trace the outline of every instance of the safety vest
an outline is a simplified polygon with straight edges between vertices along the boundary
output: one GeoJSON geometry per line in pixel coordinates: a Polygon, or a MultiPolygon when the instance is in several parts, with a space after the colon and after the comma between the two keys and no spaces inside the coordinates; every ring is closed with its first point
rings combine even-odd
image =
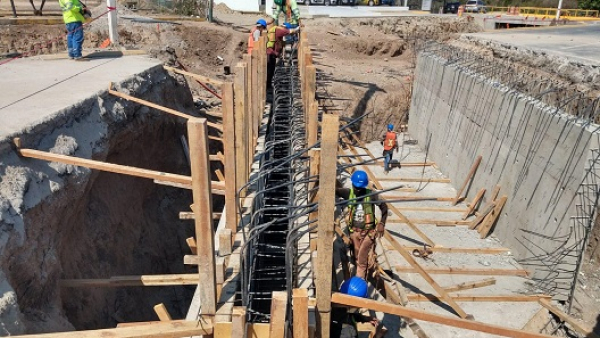
{"type": "Polygon", "coordinates": [[[252,55],[252,51],[254,46],[254,35],[255,31],[259,28],[255,27],[251,30],[248,40],[248,54],[252,55]]]}
{"type": "Polygon", "coordinates": [[[386,134],[386,136],[384,142],[384,150],[391,150],[395,148],[396,147],[397,137],[395,132],[389,131],[386,134]]]}
{"type": "Polygon", "coordinates": [[[78,0],[59,0],[59,5],[62,11],[64,23],[66,24],[76,22],[84,22],[85,19],[81,12],[82,6],[78,0]]]}
{"type": "Polygon", "coordinates": [[[276,31],[279,27],[275,25],[268,29],[267,36],[268,40],[266,48],[268,49],[271,48],[276,51],[279,51],[279,47],[280,41],[277,41],[276,36],[276,31]]]}
{"type": "MultiPolygon", "coordinates": [[[[348,227],[352,233],[354,227],[355,228],[369,230],[373,228],[376,223],[375,215],[373,208],[373,204],[369,203],[371,200],[370,196],[368,196],[363,199],[363,203],[355,201],[351,201],[349,204],[350,211],[349,212],[348,227]]],[[[356,196],[353,188],[350,188],[349,200],[352,200],[356,198],[356,196]]],[[[368,189],[366,189],[366,194],[368,195],[372,192],[368,189]]]]}

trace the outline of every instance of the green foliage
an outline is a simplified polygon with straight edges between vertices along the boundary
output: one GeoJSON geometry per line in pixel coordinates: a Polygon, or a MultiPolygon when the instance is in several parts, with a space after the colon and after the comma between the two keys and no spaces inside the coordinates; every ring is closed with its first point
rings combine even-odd
{"type": "Polygon", "coordinates": [[[578,4],[580,9],[596,10],[600,10],[600,0],[579,0],[578,4]]]}

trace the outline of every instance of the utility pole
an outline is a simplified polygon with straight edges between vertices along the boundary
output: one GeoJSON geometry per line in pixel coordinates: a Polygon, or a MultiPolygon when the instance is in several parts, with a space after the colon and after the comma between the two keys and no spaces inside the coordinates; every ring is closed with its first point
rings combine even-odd
{"type": "Polygon", "coordinates": [[[556,19],[557,21],[560,20],[560,14],[562,6],[562,4],[563,0],[559,0],[556,16],[556,19]]]}
{"type": "Polygon", "coordinates": [[[212,23],[213,21],[213,0],[208,0],[208,21],[212,23]]]}
{"type": "Polygon", "coordinates": [[[108,14],[109,36],[112,46],[117,46],[118,44],[118,34],[117,17],[116,4],[116,0],[107,0],[107,5],[109,9],[111,9],[108,14]]]}

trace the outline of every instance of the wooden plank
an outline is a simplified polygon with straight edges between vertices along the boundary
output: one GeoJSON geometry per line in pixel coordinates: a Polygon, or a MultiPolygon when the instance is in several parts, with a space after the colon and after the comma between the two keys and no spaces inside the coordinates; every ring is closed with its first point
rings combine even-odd
{"type": "Polygon", "coordinates": [[[213,79],[208,77],[193,73],[189,72],[179,69],[168,66],[163,66],[165,70],[191,77],[201,82],[206,84],[210,84],[216,86],[220,86],[224,83],[222,81],[213,79]]]}
{"type": "Polygon", "coordinates": [[[479,190],[479,191],[473,200],[469,205],[467,211],[463,214],[462,219],[465,220],[475,211],[475,209],[483,197],[487,189],[483,188],[479,190]]]}
{"type": "Polygon", "coordinates": [[[310,146],[316,144],[318,137],[318,102],[315,100],[310,100],[309,104],[307,116],[308,119],[306,127],[307,131],[307,145],[310,146]]]}
{"type": "MultiPolygon", "coordinates": [[[[235,153],[236,158],[235,162],[236,168],[236,192],[241,190],[239,189],[247,183],[249,173],[247,164],[248,162],[248,148],[247,135],[246,90],[246,84],[247,80],[246,75],[247,71],[247,67],[245,63],[238,63],[235,68],[234,89],[234,99],[235,107],[234,111],[235,145],[236,152],[235,153]]],[[[245,197],[245,191],[242,191],[239,197],[245,197]]]]}
{"type": "Polygon", "coordinates": [[[549,322],[551,320],[547,308],[541,307],[537,313],[531,318],[522,328],[523,331],[533,332],[540,333],[549,322]]]}
{"type": "MultiPolygon", "coordinates": [[[[194,212],[180,212],[179,215],[179,219],[184,220],[191,220],[195,219],[195,217],[194,212]]],[[[222,213],[213,213],[212,217],[214,218],[212,219],[219,219],[222,217],[222,213]]]]}
{"type": "MultiPolygon", "coordinates": [[[[155,179],[153,181],[155,184],[173,187],[182,189],[191,190],[192,188],[191,183],[189,184],[177,183],[164,181],[155,179]]],[[[212,188],[211,192],[212,194],[217,195],[224,196],[225,194],[225,190],[217,189],[212,188]]],[[[213,183],[225,183],[223,182],[213,181],[213,183]]]]}
{"type": "Polygon", "coordinates": [[[200,296],[200,301],[202,305],[202,314],[209,315],[216,315],[217,303],[216,276],[213,223],[212,208],[212,198],[210,194],[210,165],[208,159],[208,144],[206,119],[190,119],[187,124],[191,163],[193,204],[192,209],[195,215],[195,231],[197,246],[197,255],[199,259],[198,270],[198,276],[202,283],[202,287],[198,288],[200,296]]]}
{"type": "MultiPolygon", "coordinates": [[[[196,117],[188,114],[182,113],[176,110],[159,105],[146,100],[141,99],[122,93],[115,91],[111,89],[111,84],[109,88],[108,92],[113,95],[142,105],[150,107],[169,114],[180,117],[188,119],[196,117]]],[[[218,130],[222,131],[222,125],[210,122],[207,122],[208,126],[209,126],[218,130]]]]}
{"type": "MultiPolygon", "coordinates": [[[[190,176],[167,173],[123,165],[108,163],[100,161],[85,159],[72,156],[56,154],[49,152],[30,149],[18,149],[17,151],[20,156],[54,162],[84,167],[91,169],[137,177],[145,178],[185,185],[190,185],[192,180],[190,176]]],[[[222,182],[211,182],[212,189],[221,190],[225,190],[225,184],[222,182]]]]}
{"type": "Polygon", "coordinates": [[[501,189],[501,187],[500,185],[496,185],[493,190],[491,195],[490,198],[491,201],[495,201],[501,189]]]}
{"type": "Polygon", "coordinates": [[[507,200],[507,196],[503,196],[497,203],[492,212],[487,215],[479,229],[480,237],[482,239],[488,236],[493,226],[497,220],[501,213],[502,209],[505,204],[507,200]]]}
{"type": "Polygon", "coordinates": [[[484,219],[488,214],[492,212],[496,205],[495,202],[491,201],[477,217],[470,224],[468,228],[472,230],[476,228],[484,219]]]}
{"type": "MultiPolygon", "coordinates": [[[[438,212],[463,212],[467,209],[464,208],[448,207],[395,207],[397,210],[402,211],[419,211],[438,212]]],[[[390,201],[387,203],[391,205],[390,201]]],[[[383,199],[386,200],[388,199],[383,199]]]]}
{"type": "MultiPolygon", "coordinates": [[[[402,167],[416,167],[431,166],[435,165],[435,162],[422,162],[424,163],[416,162],[407,162],[405,163],[400,163],[401,168],[402,167]]],[[[364,165],[375,166],[379,166],[384,164],[384,161],[375,161],[364,165]]],[[[396,163],[392,163],[392,165],[397,165],[396,163]]]]}
{"type": "Polygon", "coordinates": [[[435,183],[451,183],[451,180],[446,178],[442,178],[438,179],[434,178],[411,178],[399,177],[395,178],[389,177],[384,177],[382,178],[375,178],[379,181],[384,181],[405,182],[414,182],[435,183]]]}
{"type": "MultiPolygon", "coordinates": [[[[507,275],[527,277],[529,273],[525,270],[521,269],[500,269],[478,268],[450,267],[436,267],[434,268],[428,267],[423,268],[430,274],[449,274],[472,275],[486,275],[490,276],[497,275],[507,275]]],[[[404,273],[417,273],[416,269],[411,267],[403,266],[396,266],[396,271],[404,273]]]]}
{"type": "Polygon", "coordinates": [[[64,279],[59,281],[59,285],[62,287],[121,287],[144,286],[159,286],[182,285],[193,285],[198,284],[199,279],[197,274],[164,274],[162,275],[145,275],[123,276],[115,276],[105,279],[64,279]]]}
{"type": "Polygon", "coordinates": [[[146,325],[138,325],[109,329],[48,333],[24,335],[12,336],[20,338],[114,338],[177,338],[189,336],[199,336],[212,334],[213,330],[213,325],[207,321],[201,320],[199,321],[183,321],[161,322],[153,323],[146,325]]]}
{"type": "Polygon", "coordinates": [[[419,201],[423,200],[434,201],[442,201],[446,202],[454,200],[453,199],[453,197],[446,197],[424,196],[407,196],[383,195],[387,200],[402,201],[419,201]]]}
{"type": "Polygon", "coordinates": [[[466,282],[455,285],[456,286],[444,287],[444,289],[448,292],[455,292],[470,289],[479,288],[496,284],[496,279],[494,278],[490,278],[482,280],[473,282],[466,282]]]}
{"type": "Polygon", "coordinates": [[[401,254],[404,259],[420,274],[422,278],[426,280],[447,304],[462,318],[467,318],[467,313],[451,298],[449,296],[445,290],[440,286],[433,279],[416,261],[401,244],[396,241],[387,230],[384,232],[384,236],[397,252],[401,254]]]}
{"type": "Polygon", "coordinates": [[[287,292],[283,291],[274,291],[272,294],[271,311],[271,315],[269,329],[269,338],[284,338],[285,334],[285,324],[287,301],[287,292]]]}
{"type": "Polygon", "coordinates": [[[234,107],[235,107],[233,83],[227,82],[222,85],[222,93],[223,131],[223,145],[225,161],[224,165],[225,175],[225,219],[226,223],[225,227],[235,233],[237,230],[238,219],[235,195],[237,186],[236,161],[235,126],[234,107]]]}
{"type": "Polygon", "coordinates": [[[192,237],[190,237],[186,239],[186,243],[187,243],[193,255],[197,255],[197,247],[195,239],[192,237]]]}
{"type": "Polygon", "coordinates": [[[224,182],[225,180],[225,178],[221,170],[216,168],[215,173],[217,177],[220,182],[224,182]]]}
{"type": "Polygon", "coordinates": [[[335,192],[337,161],[338,131],[339,125],[339,116],[330,114],[324,114],[322,124],[319,184],[318,229],[318,241],[317,246],[318,260],[316,268],[316,289],[318,317],[318,325],[321,337],[330,337],[330,328],[331,306],[330,296],[332,291],[333,242],[334,234],[335,192]]]}
{"type": "MultiPolygon", "coordinates": [[[[457,302],[536,302],[541,299],[551,299],[551,296],[547,295],[451,295],[450,297],[457,302]]],[[[431,294],[409,294],[408,297],[409,301],[419,302],[423,302],[427,301],[432,302],[445,302],[439,296],[431,294]]]]}
{"type": "Polygon", "coordinates": [[[222,337],[244,337],[246,333],[246,311],[244,307],[240,306],[234,306],[232,312],[231,335],[222,337]]]}
{"type": "Polygon", "coordinates": [[[542,306],[568,324],[573,329],[580,334],[588,338],[599,338],[599,336],[595,333],[588,327],[585,324],[581,323],[566,313],[551,304],[550,299],[540,299],[539,302],[542,306]]]}
{"type": "Polygon", "coordinates": [[[222,256],[226,256],[231,254],[233,250],[232,249],[232,233],[231,229],[223,229],[223,230],[219,232],[219,255],[222,256]]]}
{"type": "Polygon", "coordinates": [[[162,303],[156,304],[153,308],[158,317],[160,321],[171,321],[172,319],[171,315],[168,312],[164,304],[162,303]]]}
{"type": "Polygon", "coordinates": [[[246,74],[245,95],[246,95],[245,100],[246,104],[245,108],[246,120],[245,130],[246,146],[247,155],[245,164],[247,168],[247,176],[248,178],[251,171],[251,164],[253,160],[254,150],[254,146],[253,142],[254,138],[253,130],[254,132],[253,125],[255,120],[253,104],[252,99],[252,89],[253,91],[252,82],[252,61],[251,55],[247,54],[243,54],[243,58],[247,66],[245,70],[246,74]]]}
{"type": "Polygon", "coordinates": [[[259,92],[258,71],[259,53],[258,49],[253,49],[251,59],[251,85],[250,87],[252,111],[251,116],[253,117],[251,127],[252,125],[252,155],[257,144],[258,136],[258,131],[260,116],[261,108],[260,110],[259,92]]]}
{"type": "Polygon", "coordinates": [[[452,204],[455,205],[462,199],[461,195],[469,183],[473,178],[476,171],[481,162],[483,156],[479,155],[476,159],[471,168],[464,182],[454,199],[452,204]]]}
{"type": "Polygon", "coordinates": [[[425,321],[432,322],[463,329],[483,332],[507,337],[520,338],[551,338],[551,336],[526,332],[516,329],[508,328],[476,321],[446,316],[435,314],[420,310],[407,308],[403,306],[380,302],[368,299],[349,296],[339,293],[332,294],[332,302],[343,305],[367,309],[425,321]]]}
{"type": "Polygon", "coordinates": [[[308,315],[308,289],[303,289],[297,288],[293,290],[293,338],[309,338],[309,334],[308,330],[309,326],[308,315]]]}
{"type": "MultiPolygon", "coordinates": [[[[320,165],[320,148],[314,148],[309,151],[309,166],[310,164],[309,173],[310,177],[314,179],[318,177],[320,165]]],[[[316,182],[308,182],[309,192],[309,203],[316,203],[318,200],[318,189],[315,189],[316,185],[316,182]]],[[[317,238],[311,238],[309,244],[311,252],[316,250],[317,244],[317,238]]],[[[309,214],[309,221],[313,221],[318,219],[318,209],[309,214]]],[[[311,230],[311,233],[315,234],[318,232],[318,228],[311,230]]]]}
{"type": "MultiPolygon", "coordinates": [[[[472,223],[469,221],[451,221],[435,219],[412,219],[411,217],[410,221],[415,224],[431,224],[443,226],[458,225],[468,225],[472,223]]],[[[401,220],[397,219],[389,219],[388,217],[387,223],[405,223],[401,220]]]]}
{"type": "MultiPolygon", "coordinates": [[[[503,254],[510,251],[510,249],[502,247],[496,248],[482,248],[460,247],[443,247],[437,246],[435,247],[427,247],[427,249],[432,251],[435,253],[449,253],[466,254],[464,253],[473,254],[503,254]]],[[[415,246],[412,245],[408,246],[404,246],[405,249],[411,251],[417,249],[423,249],[423,246],[415,246]]]]}

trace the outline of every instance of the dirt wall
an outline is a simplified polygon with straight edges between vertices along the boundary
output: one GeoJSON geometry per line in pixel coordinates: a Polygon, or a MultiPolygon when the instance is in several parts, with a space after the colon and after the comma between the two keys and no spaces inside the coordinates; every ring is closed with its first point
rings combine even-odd
{"type": "MultiPolygon", "coordinates": [[[[99,288],[67,289],[59,287],[59,278],[107,278],[114,275],[128,275],[185,272],[181,256],[187,252],[185,239],[193,234],[193,223],[179,221],[177,212],[188,209],[192,199],[189,191],[155,185],[153,181],[18,157],[5,141],[0,146],[0,295],[0,335],[108,327],[124,321],[156,320],[151,306],[164,301],[173,316],[184,315],[193,291],[184,287],[103,289],[99,288]]],[[[190,174],[179,140],[185,132],[184,121],[102,93],[82,102],[59,114],[55,118],[20,135],[25,147],[174,173],[190,174]]],[[[188,113],[196,114],[189,89],[183,79],[170,77],[161,67],[155,67],[118,85],[117,90],[188,113]]]]}

